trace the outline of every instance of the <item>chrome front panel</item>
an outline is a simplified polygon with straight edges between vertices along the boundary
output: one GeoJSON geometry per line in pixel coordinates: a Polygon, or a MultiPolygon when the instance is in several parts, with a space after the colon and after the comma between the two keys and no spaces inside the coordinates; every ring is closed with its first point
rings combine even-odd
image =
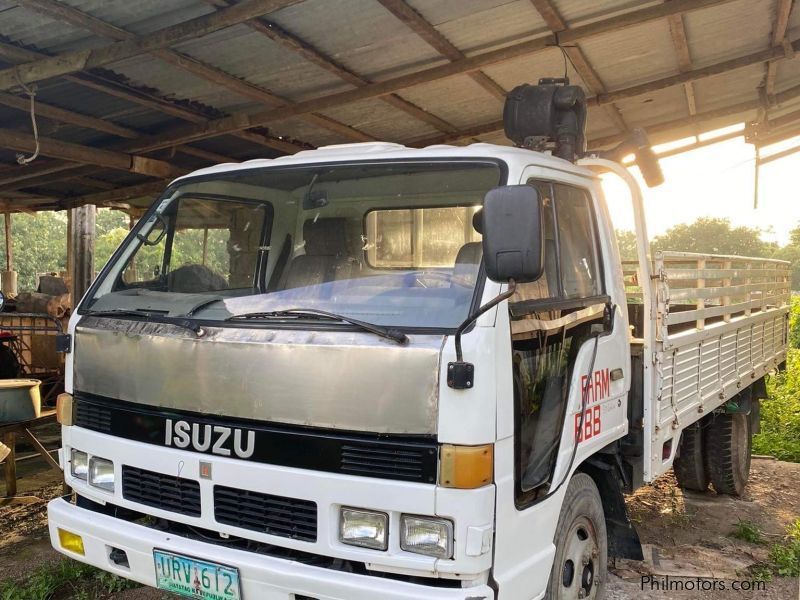
{"type": "Polygon", "coordinates": [[[367,333],[340,331],[310,331],[252,328],[209,328],[203,338],[176,326],[107,318],[83,317],[75,331],[74,390],[147,405],[265,421],[380,433],[431,434],[436,432],[438,375],[443,336],[412,335],[406,347],[367,333]]]}

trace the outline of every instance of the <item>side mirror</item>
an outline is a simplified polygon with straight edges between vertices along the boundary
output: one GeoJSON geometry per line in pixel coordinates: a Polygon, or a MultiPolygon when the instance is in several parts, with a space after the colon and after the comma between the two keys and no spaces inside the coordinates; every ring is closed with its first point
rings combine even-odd
{"type": "Polygon", "coordinates": [[[4,294],[1,290],[0,293],[0,311],[2,311],[5,305],[6,299],[4,294]]]}
{"type": "Polygon", "coordinates": [[[542,276],[544,269],[544,243],[542,205],[537,189],[528,185],[513,185],[494,188],[486,194],[482,213],[483,253],[487,276],[494,281],[505,282],[512,278],[518,283],[534,282],[542,276]]]}

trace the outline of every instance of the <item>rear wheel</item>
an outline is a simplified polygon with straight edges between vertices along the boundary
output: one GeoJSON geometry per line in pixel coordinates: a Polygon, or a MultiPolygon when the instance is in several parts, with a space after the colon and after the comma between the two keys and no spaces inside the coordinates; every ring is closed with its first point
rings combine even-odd
{"type": "Polygon", "coordinates": [[[563,503],[554,540],[556,551],[553,567],[548,584],[548,593],[546,597],[551,600],[572,600],[585,599],[596,600],[602,598],[605,585],[607,562],[607,537],[604,511],[597,487],[591,477],[583,473],[578,473],[570,480],[563,503]]]}
{"type": "Polygon", "coordinates": [[[718,413],[713,416],[706,433],[706,445],[708,473],[713,487],[718,493],[738,496],[743,493],[749,477],[751,458],[752,435],[749,415],[741,413],[718,413]]]}
{"type": "Polygon", "coordinates": [[[704,432],[699,422],[684,429],[681,436],[678,454],[674,460],[673,469],[680,488],[702,492],[707,491],[709,484],[709,476],[706,468],[703,443],[704,432]]]}

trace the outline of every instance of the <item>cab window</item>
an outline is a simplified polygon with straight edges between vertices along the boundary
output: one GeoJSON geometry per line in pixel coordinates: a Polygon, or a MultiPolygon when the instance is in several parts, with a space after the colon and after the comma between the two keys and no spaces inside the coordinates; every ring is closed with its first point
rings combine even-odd
{"type": "Polygon", "coordinates": [[[543,225],[545,266],[544,275],[536,282],[517,285],[517,292],[510,302],[515,423],[515,500],[519,509],[529,506],[548,491],[560,444],[573,366],[581,345],[592,335],[605,326],[605,303],[594,212],[589,191],[574,186],[532,180],[527,183],[536,187],[542,201],[544,213],[543,225]]]}

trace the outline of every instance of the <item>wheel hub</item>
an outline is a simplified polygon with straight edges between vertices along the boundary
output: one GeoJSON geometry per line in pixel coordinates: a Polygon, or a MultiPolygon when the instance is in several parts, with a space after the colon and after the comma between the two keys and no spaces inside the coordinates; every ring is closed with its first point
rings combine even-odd
{"type": "Polygon", "coordinates": [[[561,580],[559,600],[592,600],[597,597],[598,581],[596,575],[598,568],[598,547],[595,529],[590,520],[585,517],[580,517],[573,522],[566,539],[566,544],[561,567],[561,580]]]}

